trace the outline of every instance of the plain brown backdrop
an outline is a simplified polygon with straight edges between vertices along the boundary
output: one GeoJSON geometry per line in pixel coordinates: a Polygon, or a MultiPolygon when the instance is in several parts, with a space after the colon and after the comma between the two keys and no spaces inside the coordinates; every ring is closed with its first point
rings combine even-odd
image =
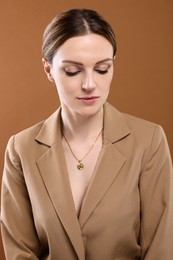
{"type": "MultiPolygon", "coordinates": [[[[101,13],[112,25],[117,37],[118,51],[115,66],[115,73],[109,98],[109,101],[120,110],[157,123],[162,125],[166,133],[172,154],[173,154],[173,127],[172,104],[173,90],[172,86],[173,80],[173,0],[116,0],[112,1],[106,0],[79,1],[49,0],[13,0],[1,1],[0,14],[0,174],[2,176],[4,153],[7,141],[11,135],[16,133],[46,118],[58,107],[59,103],[55,87],[49,82],[44,74],[41,61],[41,49],[42,35],[46,25],[57,13],[72,8],[88,8],[95,9],[101,13]]],[[[0,259],[4,260],[2,245],[0,243],[0,259]]]]}

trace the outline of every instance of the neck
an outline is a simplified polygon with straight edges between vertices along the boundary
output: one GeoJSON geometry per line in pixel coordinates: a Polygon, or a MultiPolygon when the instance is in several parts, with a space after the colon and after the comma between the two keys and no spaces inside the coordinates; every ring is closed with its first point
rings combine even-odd
{"type": "Polygon", "coordinates": [[[74,139],[80,141],[80,142],[84,140],[92,138],[91,139],[91,140],[100,132],[103,127],[103,108],[102,108],[93,115],[89,116],[84,116],[76,113],[72,113],[68,111],[62,107],[61,115],[62,123],[62,127],[64,135],[69,139],[67,140],[74,139]]]}

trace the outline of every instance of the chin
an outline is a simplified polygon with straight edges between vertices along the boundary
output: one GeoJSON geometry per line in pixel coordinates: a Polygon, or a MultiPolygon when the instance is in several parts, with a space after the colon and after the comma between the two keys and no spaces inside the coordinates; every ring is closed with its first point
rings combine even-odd
{"type": "Polygon", "coordinates": [[[81,111],[79,111],[80,115],[86,117],[91,117],[97,115],[95,114],[99,114],[99,112],[102,112],[103,104],[102,106],[96,107],[88,107],[84,109],[81,109],[81,111]]]}

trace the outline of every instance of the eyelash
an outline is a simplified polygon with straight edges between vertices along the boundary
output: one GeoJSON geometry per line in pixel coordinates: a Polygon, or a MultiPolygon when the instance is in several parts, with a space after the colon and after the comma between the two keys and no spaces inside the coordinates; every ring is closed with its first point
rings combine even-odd
{"type": "Polygon", "coordinates": [[[68,76],[72,76],[70,77],[77,75],[80,71],[75,72],[71,72],[65,71],[65,74],[68,76]]]}
{"type": "MultiPolygon", "coordinates": [[[[65,74],[70,77],[76,76],[79,72],[80,74],[80,71],[72,72],[65,71],[65,74]]],[[[108,74],[108,69],[106,70],[94,70],[97,72],[102,75],[106,74],[107,72],[108,74]]]]}
{"type": "Polygon", "coordinates": [[[107,72],[108,74],[108,69],[106,70],[94,70],[97,72],[102,75],[106,74],[107,72]]]}

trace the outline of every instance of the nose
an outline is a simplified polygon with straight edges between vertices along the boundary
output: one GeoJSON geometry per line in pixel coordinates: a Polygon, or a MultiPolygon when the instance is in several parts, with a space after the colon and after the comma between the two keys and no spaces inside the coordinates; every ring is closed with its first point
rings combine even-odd
{"type": "Polygon", "coordinates": [[[90,72],[86,73],[85,77],[82,83],[82,89],[85,91],[90,92],[95,89],[96,85],[96,83],[94,77],[93,72],[90,72]]]}

